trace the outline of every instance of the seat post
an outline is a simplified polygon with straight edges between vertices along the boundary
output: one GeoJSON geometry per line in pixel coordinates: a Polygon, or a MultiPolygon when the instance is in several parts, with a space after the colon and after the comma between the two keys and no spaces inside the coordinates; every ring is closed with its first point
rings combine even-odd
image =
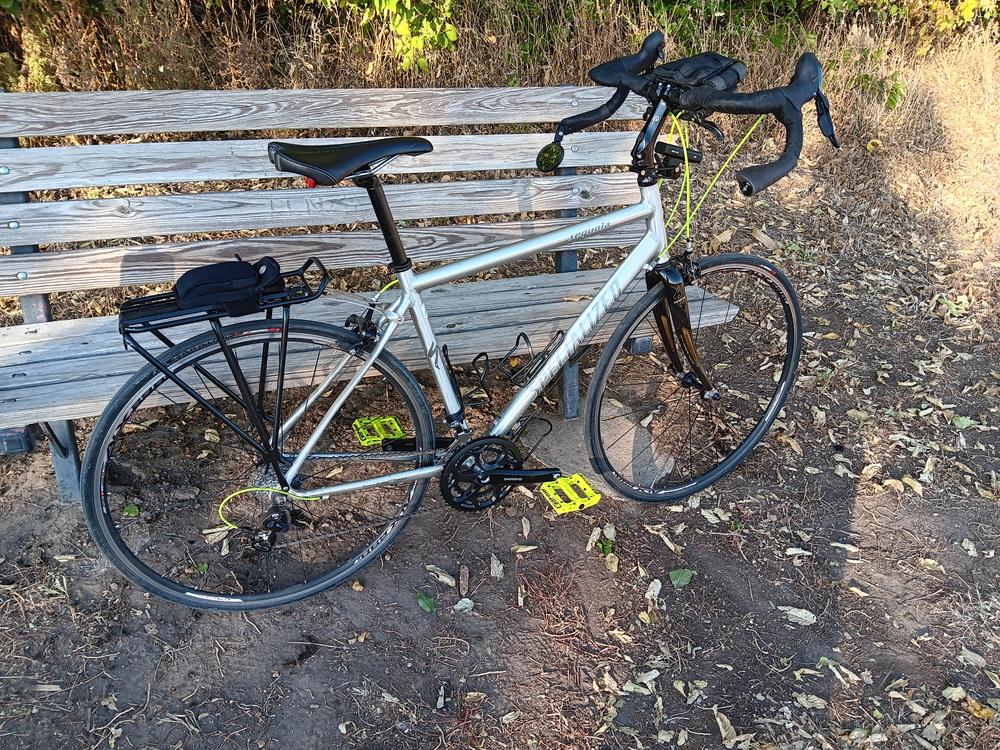
{"type": "Polygon", "coordinates": [[[381,182],[374,174],[366,174],[354,178],[355,184],[366,189],[382,233],[387,245],[391,259],[389,267],[394,273],[410,269],[413,265],[405,252],[393,217],[385,196],[381,182]]]}

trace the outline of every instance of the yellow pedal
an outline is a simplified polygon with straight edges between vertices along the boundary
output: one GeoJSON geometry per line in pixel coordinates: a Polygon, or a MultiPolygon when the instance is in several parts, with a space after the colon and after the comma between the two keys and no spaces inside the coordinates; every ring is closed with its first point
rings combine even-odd
{"type": "Polygon", "coordinates": [[[539,487],[540,492],[552,508],[558,515],[581,510],[594,505],[601,499],[601,495],[593,489],[584,476],[579,473],[568,477],[562,477],[556,480],[543,483],[539,487]]]}
{"type": "Polygon", "coordinates": [[[367,447],[379,445],[386,440],[396,439],[404,437],[404,432],[394,417],[389,416],[357,418],[352,425],[355,434],[362,446],[367,447]]]}

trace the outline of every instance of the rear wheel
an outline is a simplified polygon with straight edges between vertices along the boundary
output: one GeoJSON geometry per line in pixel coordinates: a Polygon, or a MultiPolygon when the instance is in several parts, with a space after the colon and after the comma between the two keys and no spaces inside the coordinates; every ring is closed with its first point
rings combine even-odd
{"type": "Polygon", "coordinates": [[[700,491],[729,472],[747,456],[771,427],[792,387],[802,344],[802,321],[797,298],[788,279],[768,261],[753,256],[727,254],[701,260],[694,265],[694,284],[686,289],[697,354],[720,398],[706,400],[695,378],[676,376],[654,323],[654,309],[665,299],[669,289],[661,283],[649,291],[629,312],[608,341],[598,361],[588,394],[586,417],[591,463],[618,492],[638,501],[669,502],[700,491]]]}
{"type": "MultiPolygon", "coordinates": [[[[273,471],[257,452],[224,423],[150,365],[131,379],[108,405],[91,438],[83,466],[84,515],[96,543],[124,575],[147,590],[173,602],[201,608],[245,610],[289,604],[347,580],[385,551],[405,526],[426,491],[428,479],[370,488],[309,500],[300,493],[429,465],[433,459],[434,430],[429,406],[413,376],[392,356],[383,352],[362,382],[354,389],[301,468],[288,493],[281,492],[273,471]],[[355,429],[377,420],[416,442],[409,453],[384,453],[370,438],[373,428],[355,429]]],[[[344,365],[342,371],[284,437],[282,463],[284,472],[365,354],[351,333],[318,322],[291,320],[284,387],[280,392],[282,422],[294,413],[332,370],[344,365]]],[[[252,435],[247,411],[220,387],[234,382],[218,342],[210,332],[176,346],[161,356],[161,361],[182,380],[252,435]]],[[[262,320],[228,326],[224,334],[268,421],[276,411],[280,325],[262,320]]]]}

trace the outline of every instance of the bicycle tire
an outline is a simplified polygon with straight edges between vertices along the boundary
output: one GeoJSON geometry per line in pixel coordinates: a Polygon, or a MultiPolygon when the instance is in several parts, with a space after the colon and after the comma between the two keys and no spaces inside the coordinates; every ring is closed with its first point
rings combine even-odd
{"type": "MultiPolygon", "coordinates": [[[[780,270],[768,261],[755,256],[739,254],[724,254],[700,260],[694,264],[696,280],[729,270],[753,274],[767,284],[774,292],[783,309],[787,329],[784,359],[781,372],[767,406],[753,428],[734,450],[710,470],[677,486],[658,490],[643,487],[623,476],[621,469],[616,469],[601,438],[602,403],[609,378],[628,341],[633,338],[640,323],[668,295],[666,284],[658,284],[648,291],[631,309],[612,334],[598,359],[588,392],[585,414],[589,458],[594,469],[620,494],[640,502],[672,502],[689,496],[704,489],[726,475],[745,459],[762,439],[779,414],[791,390],[802,348],[802,316],[797,296],[789,280],[780,270]]],[[[713,363],[704,361],[704,354],[699,351],[707,368],[713,363]]]]}
{"type": "MultiPolygon", "coordinates": [[[[405,508],[376,542],[355,554],[345,563],[307,582],[269,593],[240,596],[212,594],[181,584],[156,572],[136,555],[122,538],[107,500],[105,474],[112,443],[131,415],[166,379],[151,365],[146,365],[121,388],[105,409],[89,440],[82,467],[83,512],[86,523],[98,548],[125,577],[145,590],[171,602],[200,609],[244,611],[287,605],[331,588],[351,578],[382,554],[397,539],[426,493],[430,479],[413,481],[405,508]]],[[[393,355],[383,351],[372,366],[401,394],[414,426],[416,451],[420,451],[419,466],[433,462],[434,428],[430,407],[421,388],[410,371],[393,355]]],[[[361,340],[347,330],[316,321],[291,319],[289,326],[289,339],[315,337],[345,352],[360,350],[361,340]]],[[[180,343],[162,354],[159,360],[176,371],[200,356],[200,362],[219,346],[214,334],[210,331],[180,343]]],[[[275,335],[279,330],[273,321],[257,320],[227,326],[223,330],[227,340],[250,344],[263,339],[263,334],[275,335]]]]}

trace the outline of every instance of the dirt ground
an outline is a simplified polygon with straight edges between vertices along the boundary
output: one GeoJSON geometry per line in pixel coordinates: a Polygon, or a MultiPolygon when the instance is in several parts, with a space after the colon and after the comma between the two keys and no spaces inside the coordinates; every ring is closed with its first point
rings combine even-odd
{"type": "MultiPolygon", "coordinates": [[[[77,508],[58,504],[46,452],[0,461],[0,747],[7,748],[733,748],[1000,748],[1000,460],[1000,347],[985,295],[997,292],[998,254],[971,252],[903,195],[859,203],[850,189],[825,187],[823,174],[804,169],[774,196],[716,206],[714,250],[760,252],[779,261],[796,282],[808,324],[797,389],[769,438],[736,473],[678,507],[640,506],[609,494],[587,512],[554,518],[538,497],[515,491],[504,504],[478,516],[444,508],[435,491],[385,559],[359,577],[364,590],[343,587],[287,609],[242,615],[207,614],[163,603],[128,584],[95,552],[77,508]],[[457,577],[467,567],[473,612],[452,611],[462,592],[430,578],[424,566],[436,565],[457,577]],[[434,597],[436,614],[420,609],[415,592],[434,597]]],[[[557,423],[538,456],[591,475],[578,424],[557,423]]]]}

